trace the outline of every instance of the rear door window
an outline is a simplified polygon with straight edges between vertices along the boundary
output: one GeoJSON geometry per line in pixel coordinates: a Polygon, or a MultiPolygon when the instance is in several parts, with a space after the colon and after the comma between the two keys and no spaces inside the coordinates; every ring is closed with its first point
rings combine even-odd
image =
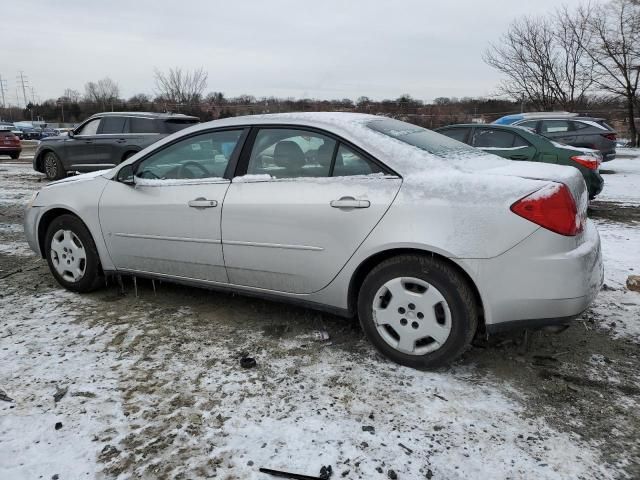
{"type": "Polygon", "coordinates": [[[565,120],[543,120],[541,123],[541,134],[565,133],[572,130],[571,125],[572,122],[565,120]]]}
{"type": "Polygon", "coordinates": [[[510,132],[494,129],[477,129],[473,137],[473,146],[479,148],[509,148],[514,146],[515,136],[512,132],[510,132]]]}
{"type": "Polygon", "coordinates": [[[100,134],[114,134],[123,133],[126,120],[126,117],[115,117],[109,116],[103,118],[100,128],[100,134]]]}
{"type": "Polygon", "coordinates": [[[368,175],[378,173],[384,173],[380,167],[368,159],[352,150],[352,149],[342,144],[341,144],[337,152],[332,176],[336,177],[341,176],[368,175]]]}
{"type": "Polygon", "coordinates": [[[158,133],[158,129],[155,120],[153,119],[137,117],[129,117],[129,129],[130,133],[158,133]]]}

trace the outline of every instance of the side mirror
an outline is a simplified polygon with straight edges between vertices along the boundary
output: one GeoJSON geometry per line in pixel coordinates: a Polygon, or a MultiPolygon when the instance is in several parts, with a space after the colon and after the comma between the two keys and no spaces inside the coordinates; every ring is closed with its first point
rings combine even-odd
{"type": "Polygon", "coordinates": [[[68,137],[73,138],[75,134],[73,129],[72,131],[72,129],[68,131],[67,134],[68,137]]]}
{"type": "Polygon", "coordinates": [[[122,167],[118,172],[117,177],[117,181],[124,184],[133,186],[135,183],[135,178],[134,173],[133,166],[129,164],[122,167]]]}

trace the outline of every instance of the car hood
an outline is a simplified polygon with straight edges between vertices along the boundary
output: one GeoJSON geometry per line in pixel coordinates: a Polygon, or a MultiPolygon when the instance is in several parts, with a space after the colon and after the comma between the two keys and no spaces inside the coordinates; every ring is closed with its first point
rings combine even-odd
{"type": "Polygon", "coordinates": [[[54,142],[64,141],[67,137],[65,136],[59,136],[53,135],[51,136],[43,137],[40,141],[41,143],[54,142]]]}
{"type": "Polygon", "coordinates": [[[43,188],[48,188],[54,186],[65,184],[83,182],[88,181],[100,176],[106,176],[114,169],[105,169],[92,172],[76,175],[52,182],[51,182],[43,188]]]}

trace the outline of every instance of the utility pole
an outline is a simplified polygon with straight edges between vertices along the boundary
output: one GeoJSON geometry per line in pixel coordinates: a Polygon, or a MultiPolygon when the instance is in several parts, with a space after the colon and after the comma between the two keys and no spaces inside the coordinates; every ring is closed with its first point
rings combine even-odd
{"type": "Polygon", "coordinates": [[[22,86],[23,97],[24,101],[25,109],[28,103],[26,92],[26,83],[29,80],[25,78],[23,71],[20,71],[19,75],[19,79],[22,86]]]}
{"type": "Polygon", "coordinates": [[[2,100],[2,108],[6,108],[5,90],[7,89],[7,81],[3,79],[1,75],[0,76],[0,89],[2,100]]]}

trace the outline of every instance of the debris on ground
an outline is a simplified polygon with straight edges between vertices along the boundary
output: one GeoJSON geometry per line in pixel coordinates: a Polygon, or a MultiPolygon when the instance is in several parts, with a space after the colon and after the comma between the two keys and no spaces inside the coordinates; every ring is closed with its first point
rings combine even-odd
{"type": "Polygon", "coordinates": [[[333,474],[333,470],[331,465],[326,465],[328,466],[322,466],[320,470],[320,478],[324,480],[328,480],[332,475],[333,474]]]}
{"type": "Polygon", "coordinates": [[[61,429],[63,425],[62,422],[56,422],[54,426],[55,431],[56,430],[60,430],[61,429]]]}
{"type": "Polygon", "coordinates": [[[320,342],[329,341],[330,337],[329,333],[325,330],[317,330],[313,332],[313,334],[314,340],[320,342]]]}
{"type": "Polygon", "coordinates": [[[53,399],[54,397],[54,402],[57,403],[65,396],[68,390],[68,386],[67,388],[66,386],[62,388],[56,387],[56,391],[54,394],[53,399]]]}
{"type": "Polygon", "coordinates": [[[240,361],[240,366],[245,369],[253,368],[256,367],[257,363],[255,359],[256,358],[248,357],[242,357],[240,361]]]}
{"type": "Polygon", "coordinates": [[[262,473],[265,473],[276,477],[292,479],[293,480],[325,480],[330,477],[323,477],[311,476],[289,472],[272,469],[266,468],[261,468],[258,470],[262,473]]]}
{"type": "Polygon", "coordinates": [[[633,291],[640,292],[640,275],[632,275],[628,276],[626,281],[626,285],[628,289],[633,291]]]}
{"type": "Polygon", "coordinates": [[[15,401],[10,397],[2,390],[0,390],[0,401],[11,402],[15,401]]]}

